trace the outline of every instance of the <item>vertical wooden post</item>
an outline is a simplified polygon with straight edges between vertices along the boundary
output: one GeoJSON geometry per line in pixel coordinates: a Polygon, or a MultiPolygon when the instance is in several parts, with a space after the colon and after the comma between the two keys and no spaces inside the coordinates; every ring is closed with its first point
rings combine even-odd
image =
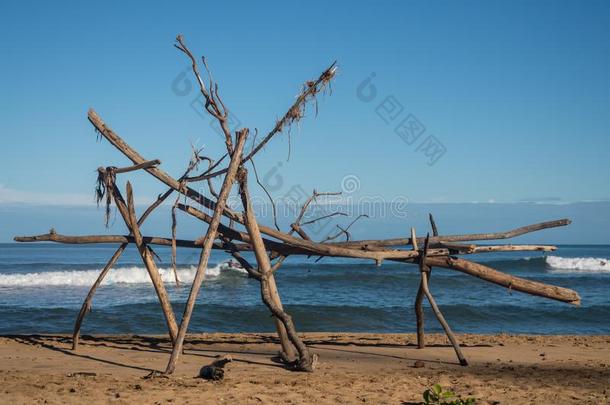
{"type": "Polygon", "coordinates": [[[417,293],[414,307],[415,307],[416,320],[417,336],[417,346],[419,350],[425,348],[425,343],[424,320],[424,315],[423,304],[424,292],[421,280],[417,293]]]}
{"type": "Polygon", "coordinates": [[[434,237],[437,237],[439,235],[436,223],[435,222],[433,215],[430,213],[429,214],[429,219],[432,230],[432,233],[434,237]]]}
{"type": "MultiPolygon", "coordinates": [[[[414,306],[416,317],[417,343],[418,349],[426,348],[425,347],[424,318],[423,303],[424,294],[421,281],[420,283],[416,297],[415,304],[414,306]]],[[[411,238],[412,246],[414,251],[418,250],[417,239],[415,229],[411,227],[411,238]]]]}

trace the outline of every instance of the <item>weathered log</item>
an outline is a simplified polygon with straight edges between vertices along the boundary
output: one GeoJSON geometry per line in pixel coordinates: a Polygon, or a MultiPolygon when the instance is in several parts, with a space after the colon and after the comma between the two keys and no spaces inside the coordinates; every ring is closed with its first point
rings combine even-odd
{"type": "Polygon", "coordinates": [[[574,291],[566,288],[554,286],[509,275],[493,269],[489,267],[460,258],[450,257],[426,257],[426,265],[453,269],[502,286],[513,290],[560,301],[576,305],[580,305],[580,296],[574,291]]]}
{"type": "Polygon", "coordinates": [[[433,236],[437,236],[439,235],[437,226],[433,216],[432,213],[429,213],[429,219],[432,230],[432,232],[433,236]]]}
{"type": "MultiPolygon", "coordinates": [[[[423,278],[419,284],[414,307],[415,307],[416,319],[417,343],[418,349],[425,349],[424,315],[423,304],[423,299],[425,295],[423,284],[423,278]]],[[[432,230],[433,236],[438,236],[439,232],[435,221],[431,213],[429,213],[429,219],[432,230]]],[[[417,239],[412,232],[411,238],[414,242],[414,248],[416,247],[417,239]]],[[[427,278],[428,276],[428,281],[431,275],[432,269],[431,267],[427,267],[428,271],[427,278]]],[[[419,264],[421,270],[421,259],[419,264]]]]}
{"type": "MultiPolygon", "coordinates": [[[[109,127],[103,121],[93,109],[89,109],[88,118],[97,131],[122,153],[135,164],[141,164],[147,161],[134,149],[128,144],[109,127]]],[[[167,173],[157,167],[151,167],[144,169],[150,174],[171,188],[183,194],[199,204],[211,210],[215,209],[216,203],[189,187],[184,187],[181,182],[175,179],[167,173]]],[[[229,218],[241,223],[241,219],[239,214],[233,212],[225,207],[223,214],[229,218]]]]}
{"type": "MultiPolygon", "coordinates": [[[[287,244],[306,250],[310,251],[312,255],[344,257],[367,259],[373,260],[379,264],[384,260],[405,260],[417,258],[420,254],[416,251],[394,250],[373,250],[369,251],[365,250],[353,249],[353,247],[358,247],[358,245],[345,245],[330,243],[316,243],[308,240],[304,240],[276,230],[268,227],[260,226],[260,231],[287,244]]],[[[451,253],[448,249],[431,249],[430,254],[434,256],[438,256],[447,255],[451,253]]],[[[494,250],[486,247],[485,251],[492,251],[494,250]]],[[[442,240],[446,241],[444,235],[442,240]]],[[[538,247],[534,250],[541,250],[538,247]]]]}
{"type": "Polygon", "coordinates": [[[436,318],[443,328],[447,337],[451,343],[459,361],[461,366],[466,366],[469,364],[463,354],[459,344],[454,334],[438,306],[428,286],[428,276],[430,269],[426,264],[426,259],[430,242],[429,236],[427,236],[424,242],[424,247],[423,252],[419,259],[419,271],[421,275],[421,285],[425,295],[428,300],[436,318]]]}
{"type": "MultiPolygon", "coordinates": [[[[297,348],[293,345],[290,333],[287,329],[290,325],[285,317],[281,317],[282,313],[288,315],[284,310],[279,293],[275,279],[273,267],[272,266],[269,274],[265,275],[261,274],[259,281],[261,285],[261,294],[263,301],[274,315],[274,319],[280,343],[282,349],[280,354],[283,361],[287,363],[293,363],[297,358],[297,348]]],[[[299,351],[299,366],[305,371],[313,371],[313,366],[304,365],[300,359],[303,358],[302,351],[299,351]]],[[[295,329],[294,334],[297,334],[295,329]]],[[[280,267],[278,265],[276,269],[280,267]]]]}
{"type": "MultiPolygon", "coordinates": [[[[120,257],[128,245],[128,242],[123,242],[107,263],[90,289],[82,305],[76,320],[73,332],[73,350],[77,349],[79,343],[80,331],[84,318],[91,309],[91,302],[98,287],[99,287],[109,271],[120,257]]],[[[150,205],[141,216],[138,221],[138,225],[141,226],[151,213],[170,196],[174,189],[169,188],[164,194],[158,196],[157,200],[150,205]]]]}
{"type": "Polygon", "coordinates": [[[445,248],[449,250],[451,254],[468,254],[475,253],[476,245],[470,244],[454,243],[441,241],[433,244],[433,247],[438,248],[445,248]]]}
{"type": "Polygon", "coordinates": [[[170,338],[174,343],[178,332],[175,316],[166,290],[151,252],[148,247],[144,242],[136,219],[131,184],[127,181],[127,194],[128,200],[126,204],[117,186],[115,184],[112,190],[114,200],[117,208],[134,237],[134,242],[146,268],[156,292],[168,327],[170,338]]]}
{"type": "Polygon", "coordinates": [[[499,245],[497,246],[475,246],[471,253],[501,252],[516,251],[543,251],[545,252],[554,251],[558,248],[556,246],[544,245],[499,245]]]}
{"type": "Polygon", "coordinates": [[[423,278],[420,282],[418,289],[414,306],[416,317],[416,324],[417,344],[419,350],[425,348],[425,343],[424,320],[423,299],[424,295],[423,282],[423,278]]]}
{"type": "MultiPolygon", "coordinates": [[[[437,304],[429,290],[428,286],[427,277],[427,272],[423,271],[425,272],[421,272],[421,276],[422,288],[426,296],[437,319],[443,328],[447,336],[455,351],[461,366],[467,366],[468,363],[461,351],[459,344],[456,339],[455,336],[449,326],[441,312],[437,304]]],[[[423,344],[422,347],[426,347],[423,344]]]]}
{"type": "Polygon", "coordinates": [[[428,277],[428,269],[426,265],[427,261],[426,258],[429,245],[429,237],[425,238],[423,253],[419,260],[419,265],[421,277],[421,284],[423,291],[427,298],[437,319],[443,328],[447,336],[455,351],[461,366],[466,366],[469,364],[462,353],[458,342],[450,327],[446,321],[429,289],[427,277],[428,277]]]}
{"type": "Polygon", "coordinates": [[[261,295],[264,302],[273,314],[283,325],[290,341],[298,351],[299,357],[298,362],[296,366],[299,371],[313,371],[316,365],[316,358],[310,354],[308,348],[298,336],[291,317],[282,307],[272,271],[270,261],[265,250],[262,237],[258,228],[258,224],[254,215],[249,197],[247,185],[247,170],[241,166],[240,171],[237,179],[240,187],[240,194],[245,213],[245,224],[250,236],[255,256],[258,263],[261,276],[260,280],[261,288],[261,295]]]}
{"type": "Polygon", "coordinates": [[[126,173],[129,172],[144,169],[155,166],[160,165],[161,161],[157,159],[152,160],[148,161],[142,163],[126,167],[115,167],[113,166],[106,168],[101,167],[97,170],[104,170],[108,169],[112,170],[116,174],[126,173]]]}
{"type": "MultiPolygon", "coordinates": [[[[413,252],[417,252],[418,250],[418,243],[417,241],[415,228],[412,227],[411,230],[411,238],[413,241],[412,246],[412,250],[413,252]]],[[[418,255],[419,257],[419,252],[418,255]]]]}
{"type": "Polygon", "coordinates": [[[196,272],[187,301],[178,333],[165,373],[169,374],[173,373],[178,357],[182,351],[184,341],[194,306],[203,280],[214,241],[217,236],[217,232],[221,217],[226,205],[226,200],[232,188],[241,159],[243,148],[249,131],[245,129],[238,132],[236,138],[236,144],[232,154],[228,172],[225,176],[211,221],[206,232],[198,265],[196,272]]]}
{"type": "MultiPolygon", "coordinates": [[[[283,360],[288,363],[293,362],[296,358],[296,352],[288,337],[286,330],[282,322],[278,318],[274,317],[275,324],[282,349],[280,355],[283,360]]],[[[244,267],[250,276],[251,276],[260,282],[262,275],[260,271],[256,269],[237,251],[231,251],[232,256],[244,267]]],[[[269,279],[274,281],[270,284],[270,290],[271,298],[279,307],[283,309],[275,281],[274,276],[269,279]]],[[[285,256],[281,256],[277,263],[272,268],[271,274],[280,267],[283,261],[281,258],[285,258],[285,256]]],[[[227,244],[231,244],[231,242],[227,242],[227,244]]]]}
{"type": "MultiPolygon", "coordinates": [[[[435,236],[430,238],[430,243],[447,242],[477,241],[486,240],[499,240],[512,238],[536,231],[569,225],[572,221],[568,219],[562,219],[551,221],[533,224],[517,228],[509,231],[490,233],[463,234],[459,235],[443,235],[435,236]]],[[[336,245],[357,247],[376,246],[380,245],[385,246],[404,246],[412,244],[412,238],[393,238],[395,239],[372,240],[364,240],[345,242],[337,242],[331,243],[336,245]]],[[[418,237],[417,240],[420,244],[424,242],[424,237],[418,237]]]]}
{"type": "MultiPolygon", "coordinates": [[[[17,242],[54,242],[64,244],[100,244],[98,243],[111,244],[115,243],[124,244],[135,243],[135,238],[131,235],[91,235],[73,236],[54,233],[49,233],[32,236],[17,236],[12,239],[17,242]]],[[[143,242],[148,245],[154,245],[171,246],[171,239],[151,236],[142,236],[143,242]]],[[[177,244],[179,247],[198,248],[202,245],[190,240],[177,239],[177,244]]],[[[220,249],[225,249],[220,244],[215,248],[220,249]]]]}
{"type": "MultiPolygon", "coordinates": [[[[29,236],[17,236],[12,239],[17,242],[53,242],[65,244],[130,243],[135,243],[132,235],[87,235],[75,236],[52,233],[29,236]]],[[[554,251],[557,247],[549,245],[492,245],[488,246],[476,246],[471,253],[479,253],[513,251],[554,251]]],[[[299,248],[267,239],[263,239],[267,250],[281,252],[291,255],[315,255],[318,251],[299,248]]],[[[246,232],[237,231],[220,224],[219,229],[219,234],[225,235],[231,239],[236,239],[244,242],[247,244],[236,244],[238,251],[252,250],[248,243],[250,239],[246,232]]],[[[171,246],[172,239],[154,236],[143,236],[143,241],[149,245],[156,245],[171,246]]],[[[193,207],[180,204],[177,207],[198,218],[206,221],[212,217],[193,207]]],[[[202,240],[192,240],[176,239],[177,247],[198,248],[202,245],[202,240]]],[[[449,249],[430,249],[430,256],[445,256],[451,253],[449,249]]],[[[407,253],[397,259],[411,259],[417,257],[420,253],[407,253]]],[[[213,249],[227,249],[222,243],[216,243],[213,249]]],[[[375,247],[375,251],[389,251],[380,247],[375,247]]],[[[350,247],[349,249],[358,250],[360,249],[350,247]]]]}
{"type": "MultiPolygon", "coordinates": [[[[419,285],[414,307],[415,307],[416,321],[417,343],[420,349],[425,347],[424,338],[424,320],[423,299],[424,295],[423,282],[423,278],[419,285]]],[[[413,241],[412,248],[413,252],[418,250],[417,240],[416,235],[415,228],[411,228],[411,238],[413,241]]],[[[434,224],[433,220],[430,214],[430,221],[434,224]]],[[[421,267],[421,259],[420,261],[420,269],[421,267]]],[[[435,225],[433,227],[435,230],[435,225]]],[[[426,253],[428,252],[426,248],[426,253]]]]}
{"type": "Polygon", "coordinates": [[[119,258],[128,245],[127,243],[123,243],[115,252],[105,266],[90,289],[82,305],[76,320],[73,332],[72,346],[72,350],[76,350],[79,343],[80,329],[85,316],[91,309],[91,302],[95,293],[95,292],[109,271],[119,258]]]}
{"type": "MultiPolygon", "coordinates": [[[[435,260],[431,265],[460,271],[499,285],[519,291],[577,305],[580,305],[580,298],[575,291],[538,282],[531,281],[503,273],[485,266],[461,259],[454,259],[446,257],[450,252],[445,249],[430,249],[427,261],[435,260]],[[465,262],[471,264],[467,266],[462,264],[465,262]]],[[[45,235],[15,237],[14,240],[18,242],[34,242],[49,241],[72,244],[91,243],[133,243],[134,239],[130,236],[112,235],[68,236],[56,234],[43,234],[45,235]]],[[[477,246],[473,253],[479,253],[509,251],[547,251],[554,250],[555,246],[535,245],[508,245],[506,246],[477,246]]],[[[269,250],[288,255],[314,255],[318,252],[305,249],[300,249],[265,240],[264,242],[269,250]]],[[[171,246],[171,239],[147,236],[142,238],[144,243],[171,246]]],[[[196,248],[202,245],[193,241],[177,239],[177,246],[196,248]]],[[[409,261],[417,258],[419,252],[407,251],[401,251],[405,257],[397,261],[409,261]]],[[[249,251],[252,247],[248,244],[235,244],[237,251],[249,251]]],[[[229,249],[224,243],[215,243],[212,248],[225,250],[229,249]]],[[[190,206],[187,212],[191,213],[198,212],[190,206]]],[[[241,235],[239,231],[234,231],[236,235],[241,235]]],[[[249,237],[243,240],[249,243],[249,237]]]]}

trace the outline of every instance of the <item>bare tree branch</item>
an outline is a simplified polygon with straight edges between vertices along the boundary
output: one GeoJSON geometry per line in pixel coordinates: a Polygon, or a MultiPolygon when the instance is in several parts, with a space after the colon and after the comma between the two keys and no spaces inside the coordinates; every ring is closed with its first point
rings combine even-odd
{"type": "MultiPolygon", "coordinates": [[[[336,75],[337,68],[335,60],[315,81],[307,81],[297,99],[284,115],[282,118],[277,121],[274,127],[265,137],[248,155],[244,157],[244,162],[251,160],[275,135],[282,132],[286,126],[290,126],[292,123],[297,122],[302,118],[307,101],[313,99],[315,100],[315,96],[329,86],[330,82],[336,75]]],[[[226,168],[207,175],[213,177],[226,173],[226,168]]]]}
{"type": "Polygon", "coordinates": [[[337,238],[342,234],[346,234],[346,240],[348,243],[351,238],[351,236],[349,232],[348,232],[351,226],[355,223],[361,218],[365,217],[367,218],[370,217],[366,214],[361,214],[353,220],[345,229],[338,225],[335,226],[341,230],[336,235],[329,236],[321,242],[319,243],[324,243],[337,238]]]}
{"type": "Polygon", "coordinates": [[[201,77],[196,60],[192,53],[186,46],[182,35],[178,35],[176,38],[177,43],[175,47],[187,55],[191,61],[192,69],[200,88],[200,91],[205,100],[205,108],[208,113],[217,119],[225,136],[225,142],[228,153],[231,153],[233,149],[232,135],[227,123],[228,111],[218,94],[218,86],[214,81],[205,58],[202,58],[209,80],[210,90],[207,89],[201,77]]]}

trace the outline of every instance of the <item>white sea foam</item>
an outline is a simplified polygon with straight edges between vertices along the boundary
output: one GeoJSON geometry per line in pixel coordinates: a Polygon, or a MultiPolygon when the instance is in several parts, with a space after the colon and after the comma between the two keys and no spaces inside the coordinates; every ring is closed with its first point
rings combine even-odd
{"type": "MultiPolygon", "coordinates": [[[[81,286],[89,286],[93,284],[99,275],[100,270],[71,270],[69,271],[57,271],[41,272],[21,274],[0,274],[0,286],[58,286],[62,285],[81,286]]],[[[123,284],[138,284],[151,283],[148,273],[144,267],[121,267],[113,268],[106,276],[102,285],[123,284]]],[[[206,278],[216,278],[225,272],[237,272],[241,274],[248,274],[245,270],[241,268],[232,267],[229,263],[224,262],[206,269],[206,278]]],[[[196,266],[192,266],[185,268],[178,268],[177,271],[180,282],[189,283],[193,281],[196,271],[196,266]]],[[[174,283],[175,280],[172,268],[159,268],[159,272],[163,281],[169,284],[174,283]]]]}
{"type": "Polygon", "coordinates": [[[610,272],[610,263],[608,259],[604,258],[593,258],[589,257],[581,258],[568,258],[556,256],[548,256],[546,259],[546,263],[553,271],[570,273],[571,272],[578,273],[582,272],[599,273],[610,272]]]}

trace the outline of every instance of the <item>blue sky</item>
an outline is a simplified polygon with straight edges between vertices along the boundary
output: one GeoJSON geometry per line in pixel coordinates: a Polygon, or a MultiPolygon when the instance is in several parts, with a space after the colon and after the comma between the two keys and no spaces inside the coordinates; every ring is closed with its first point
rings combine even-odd
{"type": "MultiPolygon", "coordinates": [[[[358,177],[360,193],[389,199],[401,195],[414,202],[501,202],[538,201],[560,203],[610,199],[610,170],[606,169],[610,142],[610,3],[590,1],[371,2],[361,3],[293,2],[197,2],[163,3],[108,1],[102,3],[3,1],[0,6],[0,114],[2,145],[0,149],[0,204],[32,203],[64,205],[91,204],[95,170],[100,165],[127,165],[126,159],[104,142],[98,143],[86,116],[88,107],[96,108],[105,121],[147,158],[161,158],[165,170],[178,176],[188,160],[191,141],[206,148],[208,155],[219,156],[225,146],[192,105],[195,92],[180,93],[187,61],[172,45],[176,34],[182,33],[194,53],[207,55],[224,100],[243,125],[266,133],[290,105],[303,82],[315,77],[335,59],[340,67],[330,95],[320,97],[318,117],[312,111],[291,134],[292,154],[287,163],[287,136],[278,137],[257,160],[259,172],[266,175],[280,164],[282,178],[305,189],[338,190],[346,175],[358,177]],[[398,122],[413,116],[425,131],[410,145],[394,132],[398,122]],[[432,165],[420,146],[429,138],[438,141],[446,152],[432,165]],[[358,89],[372,74],[377,97],[366,103],[358,89]],[[395,109],[381,118],[391,100],[395,109]]],[[[135,175],[136,194],[144,201],[163,189],[145,175],[135,175]]]]}

